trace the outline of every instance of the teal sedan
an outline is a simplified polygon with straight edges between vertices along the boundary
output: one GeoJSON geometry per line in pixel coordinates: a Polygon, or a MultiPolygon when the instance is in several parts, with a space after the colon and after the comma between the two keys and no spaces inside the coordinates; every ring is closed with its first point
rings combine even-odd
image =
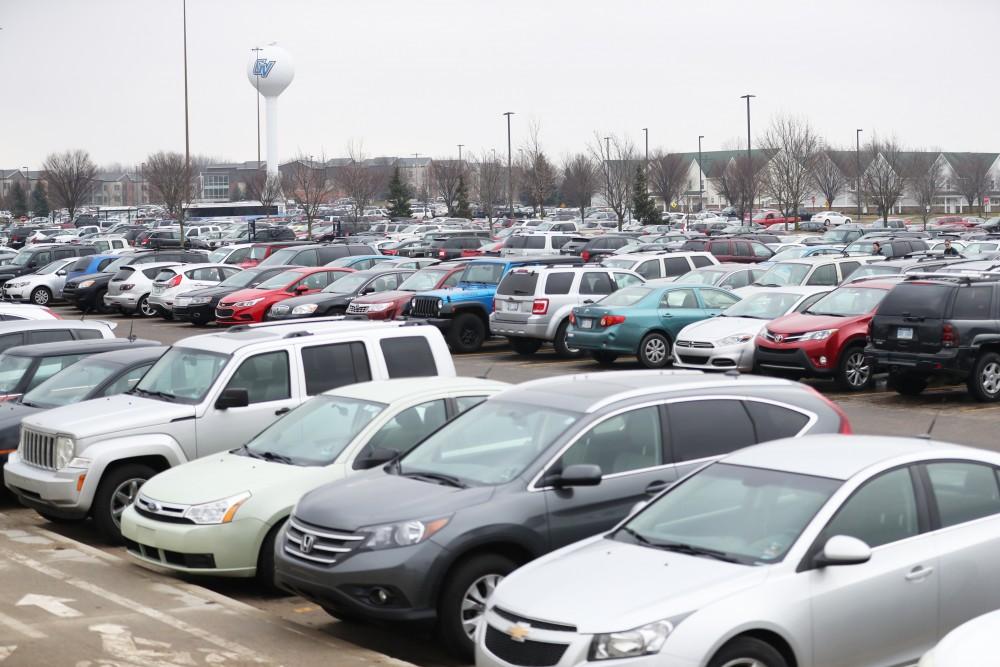
{"type": "Polygon", "coordinates": [[[672,343],[679,331],[691,323],[718,315],[723,310],[740,300],[739,296],[724,289],[698,284],[672,284],[660,286],[647,284],[620,289],[594,304],[578,306],[573,309],[567,334],[567,345],[589,352],[598,363],[611,365],[620,354],[636,355],[641,364],[648,368],[662,368],[669,363],[672,352],[672,343]]]}

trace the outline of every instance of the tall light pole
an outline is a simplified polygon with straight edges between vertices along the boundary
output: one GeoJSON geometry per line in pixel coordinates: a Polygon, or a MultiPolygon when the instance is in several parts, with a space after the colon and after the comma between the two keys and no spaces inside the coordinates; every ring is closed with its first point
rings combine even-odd
{"type": "MultiPolygon", "coordinates": [[[[191,178],[190,169],[189,119],[188,106],[188,83],[187,50],[186,21],[186,0],[182,0],[183,40],[183,65],[184,89],[185,146],[185,199],[190,199],[191,178]]],[[[181,241],[181,247],[183,248],[185,244],[184,233],[184,202],[181,202],[181,206],[178,217],[179,221],[179,234],[181,241]]]]}
{"type": "Polygon", "coordinates": [[[462,161],[462,151],[464,144],[457,144],[458,149],[459,161],[461,167],[462,161]]]}
{"type": "MultiPolygon", "coordinates": [[[[257,145],[257,165],[259,169],[261,158],[261,145],[260,122],[260,102],[259,79],[259,69],[255,67],[254,75],[255,77],[256,102],[257,145]]],[[[255,60],[259,59],[259,53],[262,49],[259,47],[254,47],[251,51],[255,52],[255,60]]]]}
{"type": "Polygon", "coordinates": [[[642,128],[645,136],[645,158],[647,169],[649,162],[649,135],[648,128],[642,128]]]}
{"type": "Polygon", "coordinates": [[[23,169],[27,184],[26,189],[26,195],[25,200],[27,204],[26,210],[30,210],[31,204],[31,191],[30,174],[26,165],[21,168],[23,169]]]}
{"type": "Polygon", "coordinates": [[[860,128],[856,130],[856,188],[857,210],[857,221],[859,224],[862,214],[862,204],[861,181],[862,176],[861,172],[860,151],[860,135],[864,130],[860,128]]]}
{"type": "Polygon", "coordinates": [[[604,137],[606,144],[606,158],[609,163],[610,161],[610,136],[606,136],[608,137],[604,137]]]}
{"type": "Polygon", "coordinates": [[[705,135],[698,135],[698,155],[699,177],[699,211],[704,210],[703,201],[703,173],[702,150],[702,140],[705,135]]]}
{"type": "Polygon", "coordinates": [[[507,118],[508,161],[508,179],[507,183],[508,197],[508,215],[513,219],[513,202],[512,169],[511,127],[511,117],[516,112],[505,112],[504,114],[507,118]]]}
{"type": "MultiPolygon", "coordinates": [[[[747,187],[747,194],[751,194],[753,179],[753,167],[751,153],[751,127],[750,104],[750,100],[756,96],[752,94],[747,94],[740,97],[746,100],[747,134],[747,168],[748,172],[747,187]]],[[[753,201],[749,202],[750,209],[749,213],[752,215],[753,201]]]]}

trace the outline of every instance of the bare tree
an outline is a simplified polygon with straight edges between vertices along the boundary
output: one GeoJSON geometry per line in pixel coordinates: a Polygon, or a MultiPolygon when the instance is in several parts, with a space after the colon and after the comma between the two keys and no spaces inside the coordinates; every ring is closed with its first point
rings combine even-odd
{"type": "Polygon", "coordinates": [[[562,199],[580,210],[581,221],[585,216],[586,207],[590,205],[593,197],[598,188],[598,173],[593,162],[587,155],[578,154],[565,160],[561,190],[562,199]]]}
{"type": "Polygon", "coordinates": [[[165,152],[161,151],[147,156],[145,164],[144,175],[150,187],[152,196],[162,202],[171,216],[179,217],[183,204],[191,199],[191,181],[187,178],[184,155],[176,152],[165,152]]]}
{"type": "Polygon", "coordinates": [[[605,138],[595,131],[594,140],[590,147],[592,158],[597,165],[600,185],[599,190],[603,197],[607,206],[611,208],[618,218],[618,230],[621,230],[626,212],[629,207],[636,160],[636,149],[631,140],[614,135],[605,138]]]}
{"type": "Polygon", "coordinates": [[[435,190],[444,200],[448,211],[448,216],[453,215],[460,183],[464,174],[464,164],[457,159],[449,158],[433,159],[431,174],[435,190]]]}
{"type": "Polygon", "coordinates": [[[44,178],[56,205],[67,208],[71,220],[76,210],[93,189],[97,169],[86,151],[78,149],[61,153],[49,154],[44,163],[44,178]]]}
{"type": "Polygon", "coordinates": [[[938,154],[924,151],[916,151],[911,156],[906,165],[906,186],[912,197],[920,206],[925,230],[928,223],[929,213],[943,185],[943,166],[938,158],[938,154]]]}
{"type": "Polygon", "coordinates": [[[306,218],[307,226],[307,238],[312,239],[313,222],[318,215],[319,207],[329,201],[333,192],[333,184],[326,178],[325,158],[321,158],[318,166],[306,156],[299,154],[286,169],[283,179],[283,190],[289,196],[301,207],[306,218]]]}
{"type": "Polygon", "coordinates": [[[906,167],[903,157],[903,152],[895,139],[880,139],[876,137],[864,148],[871,160],[863,175],[863,185],[883,220],[887,221],[892,209],[903,194],[906,183],[906,167]]]}
{"type": "Polygon", "coordinates": [[[812,180],[811,176],[813,166],[817,159],[819,147],[819,139],[805,120],[789,116],[777,116],[763,137],[759,142],[765,153],[771,154],[767,164],[761,169],[760,186],[763,192],[775,200],[784,215],[795,215],[803,203],[812,180]]]}
{"type": "Polygon", "coordinates": [[[477,164],[478,180],[478,194],[481,206],[485,209],[490,228],[493,229],[493,206],[500,201],[504,192],[504,183],[505,175],[501,164],[496,160],[494,152],[483,150],[477,164]]]}
{"type": "Polygon", "coordinates": [[[540,124],[533,120],[529,125],[528,138],[523,147],[525,167],[525,184],[529,200],[536,213],[541,217],[545,216],[544,203],[555,193],[557,173],[543,149],[539,138],[540,132],[540,124]]]}
{"type": "Polygon", "coordinates": [[[994,160],[994,156],[983,154],[970,153],[950,156],[956,175],[956,186],[965,198],[970,207],[975,206],[977,213],[982,214],[982,201],[989,191],[990,183],[990,168],[994,160]]]}
{"type": "Polygon", "coordinates": [[[282,198],[282,178],[273,174],[268,175],[265,169],[259,169],[247,180],[246,187],[246,195],[248,199],[259,201],[263,207],[269,208],[282,198]]]}
{"type": "Polygon", "coordinates": [[[848,188],[848,178],[826,152],[820,151],[812,165],[811,176],[812,185],[824,196],[826,209],[831,209],[837,197],[848,188]]]}
{"type": "Polygon", "coordinates": [[[336,185],[351,199],[355,219],[360,220],[365,210],[385,188],[391,175],[388,168],[381,166],[368,166],[364,164],[365,158],[363,147],[360,143],[351,142],[348,147],[348,154],[353,162],[338,169],[335,177],[336,185]]]}
{"type": "Polygon", "coordinates": [[[674,153],[665,153],[661,151],[656,151],[651,159],[649,171],[649,178],[651,190],[664,201],[664,211],[669,211],[672,202],[677,201],[684,190],[687,180],[687,171],[686,162],[682,155],[674,153]]]}
{"type": "Polygon", "coordinates": [[[719,176],[710,179],[714,187],[727,202],[731,206],[739,208],[741,205],[741,184],[737,168],[734,161],[730,161],[720,174],[719,176]]]}

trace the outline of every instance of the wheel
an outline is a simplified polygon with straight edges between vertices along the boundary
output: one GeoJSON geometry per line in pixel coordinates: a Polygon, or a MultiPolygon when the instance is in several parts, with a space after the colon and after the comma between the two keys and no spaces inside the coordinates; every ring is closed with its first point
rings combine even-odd
{"type": "Polygon", "coordinates": [[[967,382],[969,391],[979,402],[993,402],[1000,399],[1000,354],[993,352],[985,352],[979,356],[974,366],[973,371],[967,382]]]}
{"type": "Polygon", "coordinates": [[[68,518],[59,516],[51,513],[45,510],[36,509],[36,512],[45,519],[51,523],[64,524],[70,524],[82,522],[86,518],[68,518]]]}
{"type": "Polygon", "coordinates": [[[30,299],[32,303],[41,306],[49,304],[52,298],[52,293],[47,287],[38,287],[33,290],[30,295],[30,299]]]}
{"type": "Polygon", "coordinates": [[[916,396],[922,393],[927,387],[929,378],[925,375],[912,372],[902,372],[890,374],[887,381],[889,387],[898,393],[905,396],[916,396]]]}
{"type": "Polygon", "coordinates": [[[764,641],[748,637],[738,637],[725,645],[716,653],[708,664],[708,667],[788,667],[788,663],[778,650],[764,641]]]}
{"type": "Polygon", "coordinates": [[[619,356],[615,353],[604,351],[592,351],[591,356],[595,362],[602,366],[611,366],[619,356]]]}
{"type": "Polygon", "coordinates": [[[448,333],[447,340],[452,350],[457,353],[467,353],[474,352],[480,349],[486,337],[486,327],[482,320],[474,313],[459,313],[454,319],[448,333]]]}
{"type": "Polygon", "coordinates": [[[262,542],[258,556],[255,576],[258,584],[268,592],[275,594],[285,593],[275,584],[274,570],[275,543],[277,536],[286,520],[280,520],[272,527],[262,542]]]}
{"type": "Polygon", "coordinates": [[[142,316],[147,318],[155,316],[157,312],[156,308],[148,303],[148,295],[144,295],[138,302],[136,312],[142,316]]]}
{"type": "Polygon", "coordinates": [[[113,468],[105,473],[99,485],[91,507],[91,512],[95,525],[102,537],[112,544],[122,544],[120,517],[125,508],[133,503],[142,485],[155,474],[155,470],[147,465],[128,463],[113,468]]]}
{"type": "Polygon", "coordinates": [[[557,330],[553,344],[557,355],[563,358],[578,358],[584,355],[584,351],[570,346],[567,342],[567,333],[569,324],[568,319],[562,322],[557,330]]]}
{"type": "Polygon", "coordinates": [[[542,346],[542,341],[538,339],[521,337],[508,337],[512,349],[518,354],[526,356],[533,355],[542,346]]]}
{"type": "Polygon", "coordinates": [[[457,657],[471,661],[473,654],[473,636],[477,625],[485,610],[486,601],[503,578],[519,565],[509,558],[494,554],[482,554],[468,559],[449,573],[446,586],[442,592],[438,606],[438,631],[446,647],[457,657]]]}
{"type": "Polygon", "coordinates": [[[872,380],[872,370],[870,364],[865,360],[863,346],[852,346],[844,350],[841,356],[836,373],[835,381],[842,390],[849,391],[860,391],[865,389],[872,380]]]}
{"type": "Polygon", "coordinates": [[[671,344],[664,334],[653,332],[645,336],[640,343],[637,358],[644,367],[652,369],[663,368],[670,362],[671,344]]]}

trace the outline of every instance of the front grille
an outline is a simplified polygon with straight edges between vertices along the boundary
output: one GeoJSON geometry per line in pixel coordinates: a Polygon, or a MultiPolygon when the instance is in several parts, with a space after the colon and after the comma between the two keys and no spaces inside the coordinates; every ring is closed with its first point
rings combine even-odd
{"type": "Polygon", "coordinates": [[[710,342],[700,341],[678,340],[674,345],[678,347],[683,347],[703,349],[709,349],[714,348],[714,344],[710,342]]]}
{"type": "Polygon", "coordinates": [[[274,315],[285,315],[290,311],[290,307],[287,305],[279,304],[271,307],[270,313],[274,315]]]}
{"type": "Polygon", "coordinates": [[[798,348],[776,348],[762,347],[758,349],[770,354],[781,355],[794,355],[798,353],[798,348]]]}
{"type": "Polygon", "coordinates": [[[486,632],[485,643],[488,650],[499,658],[510,664],[520,667],[551,667],[559,662],[569,645],[534,641],[529,640],[517,641],[492,626],[488,626],[486,632]]]}
{"type": "Polygon", "coordinates": [[[775,334],[769,330],[765,330],[763,337],[769,341],[781,343],[796,342],[805,334],[800,333],[792,334],[775,334]]]}
{"type": "Polygon", "coordinates": [[[320,529],[305,525],[293,519],[289,519],[285,539],[284,552],[290,556],[316,564],[329,566],[335,564],[338,558],[352,551],[365,538],[346,531],[342,532],[335,529],[320,529]]]}
{"type": "Polygon", "coordinates": [[[216,309],[216,317],[225,319],[230,318],[234,315],[234,310],[231,308],[224,308],[220,307],[216,309]]]}
{"type": "Polygon", "coordinates": [[[19,458],[26,463],[38,467],[55,470],[55,436],[34,431],[22,426],[21,440],[18,449],[19,458]]]}
{"type": "Polygon", "coordinates": [[[194,522],[184,517],[186,512],[189,507],[185,505],[168,504],[157,501],[140,494],[135,501],[134,506],[137,512],[141,515],[150,519],[170,523],[178,523],[193,524],[194,522]]]}
{"type": "Polygon", "coordinates": [[[416,296],[411,303],[410,311],[410,315],[418,317],[436,317],[438,314],[437,304],[439,300],[437,297],[426,297],[416,296]]]}
{"type": "Polygon", "coordinates": [[[515,623],[524,623],[529,625],[533,628],[563,632],[577,632],[577,626],[554,623],[521,616],[498,607],[493,607],[492,612],[505,619],[515,623]]]}
{"type": "Polygon", "coordinates": [[[351,303],[347,309],[347,314],[366,314],[370,308],[370,304],[355,303],[351,303]]]}
{"type": "Polygon", "coordinates": [[[689,355],[679,354],[677,355],[682,363],[696,365],[704,365],[708,363],[708,358],[689,355]]]}

